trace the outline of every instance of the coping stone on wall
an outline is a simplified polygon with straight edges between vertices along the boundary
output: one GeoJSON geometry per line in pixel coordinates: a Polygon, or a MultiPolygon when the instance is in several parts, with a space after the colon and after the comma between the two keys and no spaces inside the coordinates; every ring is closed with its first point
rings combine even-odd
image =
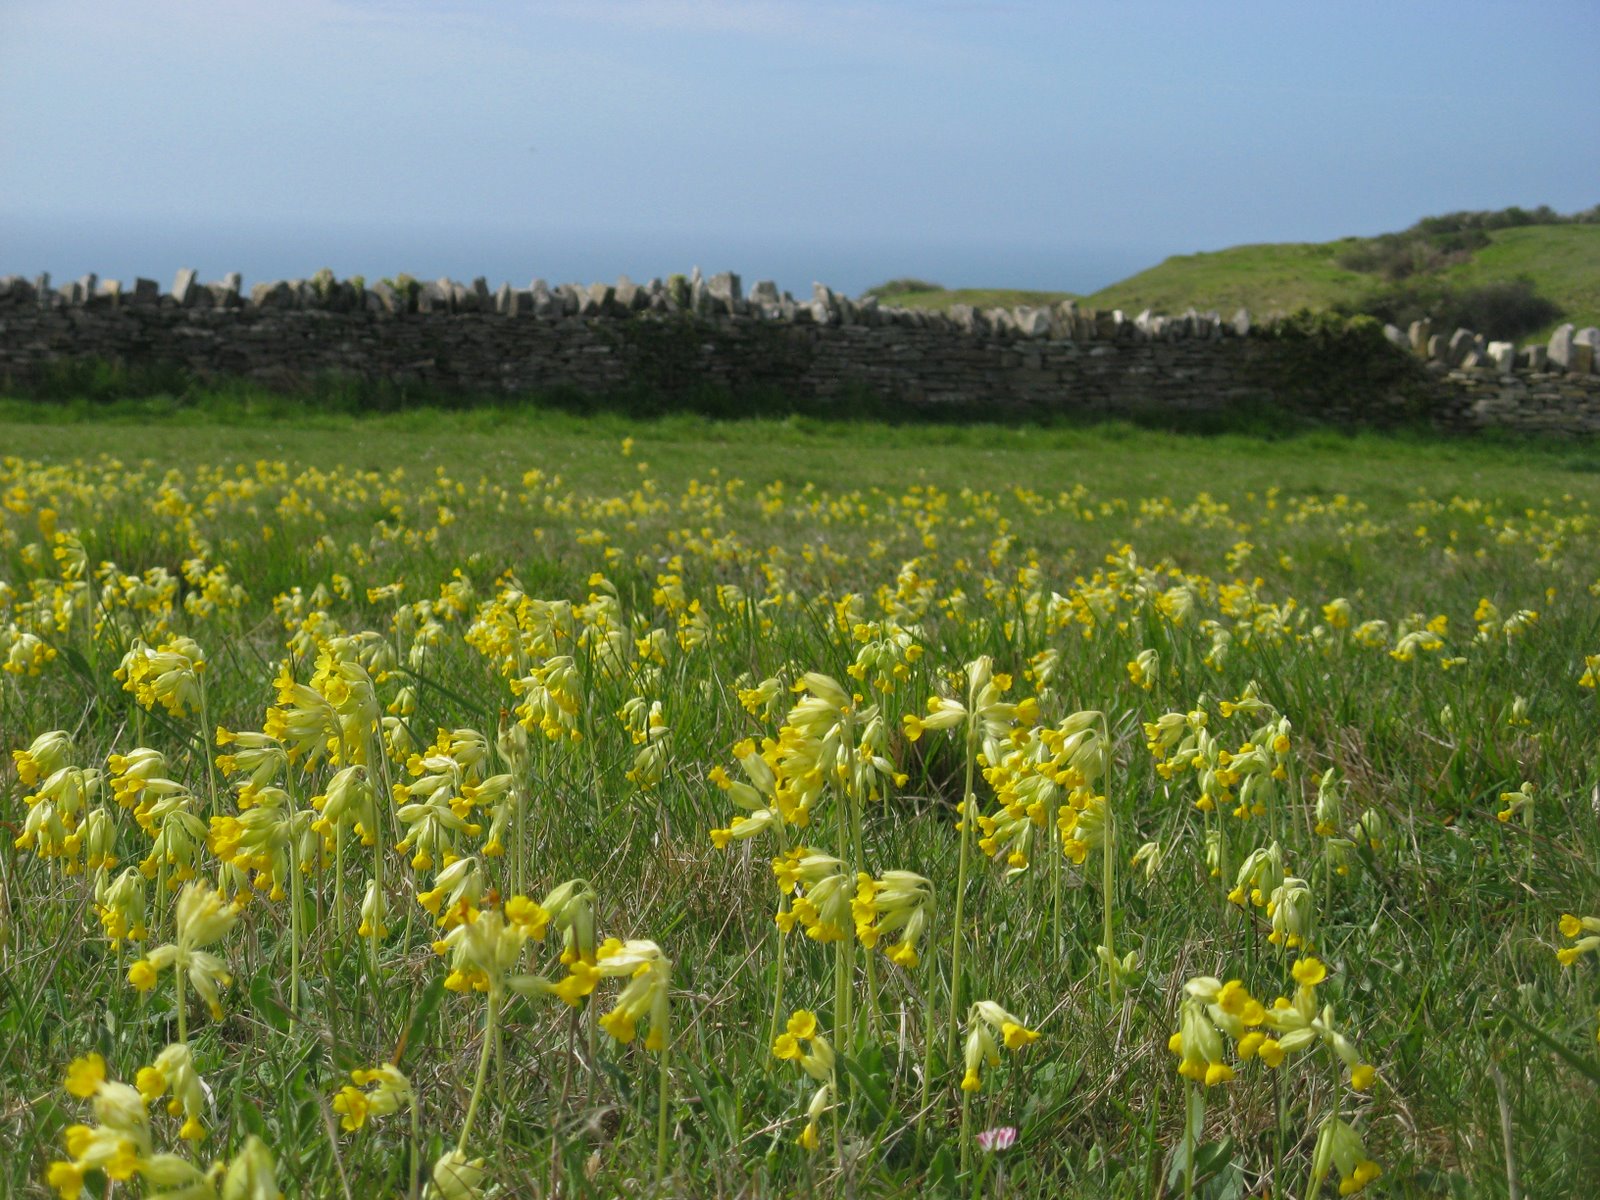
{"type": "Polygon", "coordinates": [[[1567,370],[1571,361],[1571,350],[1575,328],[1571,323],[1566,323],[1557,328],[1551,335],[1548,344],[1548,357],[1551,365],[1562,370],[1567,370]]]}
{"type": "Polygon", "coordinates": [[[197,271],[191,268],[184,268],[177,271],[171,291],[172,298],[181,307],[191,307],[195,302],[199,289],[197,281],[197,271]]]}

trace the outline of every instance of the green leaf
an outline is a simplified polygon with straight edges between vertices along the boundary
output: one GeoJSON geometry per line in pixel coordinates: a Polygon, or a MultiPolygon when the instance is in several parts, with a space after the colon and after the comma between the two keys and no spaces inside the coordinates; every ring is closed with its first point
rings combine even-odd
{"type": "Polygon", "coordinates": [[[398,1057],[403,1058],[406,1049],[423,1041],[428,1020],[437,1009],[444,994],[444,976],[435,974],[413,1005],[407,1024],[405,1038],[398,1057]]]}
{"type": "Polygon", "coordinates": [[[249,989],[249,996],[253,1009],[261,1019],[278,1032],[287,1032],[291,1023],[289,1010],[277,996],[274,978],[269,968],[264,968],[252,979],[249,989]]]}

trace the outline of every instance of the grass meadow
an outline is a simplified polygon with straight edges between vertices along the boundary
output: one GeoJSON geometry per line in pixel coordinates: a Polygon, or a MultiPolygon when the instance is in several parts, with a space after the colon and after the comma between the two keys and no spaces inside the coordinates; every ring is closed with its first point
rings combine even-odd
{"type": "Polygon", "coordinates": [[[367,418],[105,420],[13,403],[0,416],[0,1145],[0,1194],[23,1197],[714,1196],[1568,1196],[1588,1193],[1600,1163],[1600,806],[1595,677],[1600,671],[1600,452],[1591,446],[1341,435],[1185,437],[1129,428],[998,428],[422,412],[367,418]]]}

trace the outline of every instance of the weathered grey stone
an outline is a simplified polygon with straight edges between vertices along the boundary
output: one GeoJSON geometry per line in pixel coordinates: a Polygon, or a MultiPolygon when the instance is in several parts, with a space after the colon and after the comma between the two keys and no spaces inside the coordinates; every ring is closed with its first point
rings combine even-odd
{"type": "Polygon", "coordinates": [[[518,317],[531,315],[533,311],[533,296],[530,289],[512,289],[509,314],[518,317]]]}
{"type": "Polygon", "coordinates": [[[564,316],[575,316],[579,313],[585,293],[575,284],[565,283],[558,286],[555,293],[562,302],[564,316]]]}
{"type": "Polygon", "coordinates": [[[1444,336],[1439,334],[1432,334],[1427,341],[1426,356],[1430,361],[1442,361],[1448,356],[1448,343],[1444,336]]]}
{"type": "Polygon", "coordinates": [[[1522,365],[1533,371],[1544,371],[1548,365],[1548,352],[1546,346],[1536,345],[1531,345],[1523,349],[1519,358],[1522,365]]]}
{"type": "Polygon", "coordinates": [[[550,289],[543,279],[534,280],[531,290],[533,303],[533,315],[539,320],[556,320],[565,316],[565,302],[563,297],[550,289]]]}
{"type": "Polygon", "coordinates": [[[1048,338],[1052,335],[1054,324],[1051,311],[1047,308],[1037,308],[1026,306],[1017,306],[1011,316],[1017,328],[1022,335],[1029,338],[1048,338]]]}
{"type": "Polygon", "coordinates": [[[1548,344],[1548,360],[1553,367],[1562,370],[1568,370],[1571,359],[1571,348],[1575,331],[1575,327],[1569,322],[1559,327],[1551,334],[1548,344]]]}
{"type": "Polygon", "coordinates": [[[81,277],[79,281],[84,299],[83,303],[87,304],[94,300],[98,293],[98,278],[96,274],[90,273],[81,277]]]}
{"type": "Polygon", "coordinates": [[[494,311],[501,315],[514,315],[514,293],[509,283],[503,283],[494,295],[494,311]]]}
{"type": "Polygon", "coordinates": [[[1408,330],[1410,347],[1414,353],[1424,357],[1428,357],[1428,347],[1432,332],[1431,322],[1425,318],[1411,322],[1408,330]]]}
{"type": "Polygon", "coordinates": [[[223,278],[222,285],[236,295],[242,294],[242,274],[238,272],[229,272],[223,278]]]}
{"type": "Polygon", "coordinates": [[[1517,349],[1514,343],[1507,341],[1495,341],[1488,344],[1486,353],[1488,358],[1502,375],[1510,375],[1516,367],[1517,349]]]}
{"type": "Polygon", "coordinates": [[[1383,330],[1385,338],[1392,344],[1402,349],[1409,349],[1410,343],[1407,333],[1391,323],[1386,323],[1383,330]]]}
{"type": "Polygon", "coordinates": [[[1581,345],[1590,346],[1591,353],[1590,357],[1593,363],[1600,363],[1600,327],[1589,326],[1582,329],[1573,335],[1573,343],[1574,347],[1581,345]]]}
{"type": "Polygon", "coordinates": [[[589,286],[582,296],[579,311],[579,316],[596,317],[610,314],[615,296],[615,290],[611,285],[596,283],[589,286]]]}
{"type": "Polygon", "coordinates": [[[1460,365],[1470,353],[1476,349],[1474,334],[1470,331],[1463,328],[1457,328],[1450,338],[1448,345],[1447,362],[1452,366],[1460,365]]]}
{"type": "Polygon", "coordinates": [[[1235,314],[1231,323],[1232,329],[1236,336],[1243,337],[1248,336],[1252,327],[1250,312],[1245,308],[1241,307],[1235,314]]]}
{"type": "Polygon", "coordinates": [[[1590,343],[1574,341],[1571,346],[1568,368],[1570,374],[1586,376],[1594,372],[1596,364],[1596,347],[1590,343]]]}
{"type": "Polygon", "coordinates": [[[735,272],[722,272],[712,277],[707,283],[707,292],[718,302],[722,311],[736,315],[745,311],[741,277],[735,272]]]}
{"type": "Polygon", "coordinates": [[[161,295],[158,283],[154,280],[138,276],[135,281],[131,302],[138,306],[152,306],[158,304],[161,295]]]}
{"type": "Polygon", "coordinates": [[[41,307],[50,307],[53,296],[50,273],[44,272],[35,278],[33,285],[35,302],[41,307]]]}
{"type": "Polygon", "coordinates": [[[198,281],[197,272],[190,268],[177,270],[171,292],[174,301],[180,306],[187,307],[193,305],[198,289],[198,281]]]}
{"type": "Polygon", "coordinates": [[[779,305],[782,297],[774,280],[761,280],[754,285],[750,292],[749,299],[752,303],[779,305]]]}
{"type": "Polygon", "coordinates": [[[952,305],[948,312],[949,317],[958,330],[969,334],[975,331],[975,318],[976,310],[970,305],[964,303],[952,305]]]}
{"type": "Polygon", "coordinates": [[[368,301],[369,307],[374,307],[377,311],[392,314],[402,311],[402,300],[388,282],[381,280],[368,290],[368,301]]]}
{"type": "Polygon", "coordinates": [[[613,289],[615,302],[618,308],[624,312],[632,312],[648,306],[648,294],[626,275],[619,277],[613,289]]]}
{"type": "Polygon", "coordinates": [[[474,279],[471,286],[471,290],[476,300],[476,311],[485,312],[493,311],[492,306],[494,302],[493,294],[485,277],[479,276],[474,279]]]}

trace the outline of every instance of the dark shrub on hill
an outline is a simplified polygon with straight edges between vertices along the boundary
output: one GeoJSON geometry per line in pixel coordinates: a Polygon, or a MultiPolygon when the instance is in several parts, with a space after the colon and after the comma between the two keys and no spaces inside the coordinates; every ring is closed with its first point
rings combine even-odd
{"type": "Polygon", "coordinates": [[[1356,303],[1340,306],[1340,310],[1350,315],[1363,314],[1405,328],[1414,320],[1429,319],[1437,329],[1448,331],[1461,326],[1497,340],[1514,340],[1549,324],[1563,314],[1558,305],[1538,294],[1530,280],[1524,278],[1487,284],[1472,288],[1452,288],[1433,279],[1415,278],[1372,292],[1356,303]]]}

